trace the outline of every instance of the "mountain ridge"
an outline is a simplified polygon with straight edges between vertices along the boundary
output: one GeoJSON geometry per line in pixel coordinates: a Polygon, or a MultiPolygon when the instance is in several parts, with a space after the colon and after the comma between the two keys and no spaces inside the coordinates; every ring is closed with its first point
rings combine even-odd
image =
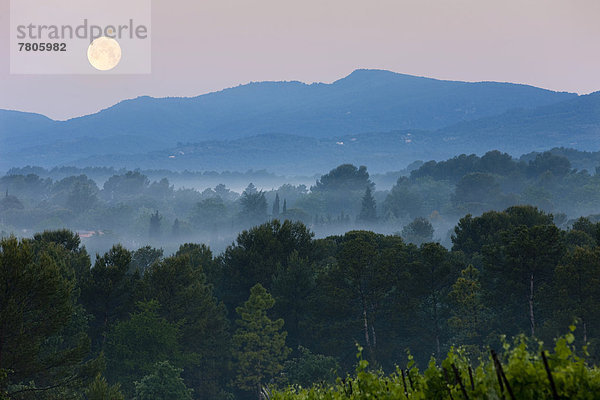
{"type": "MultiPolygon", "coordinates": [[[[518,117],[564,103],[569,110],[575,120],[588,119],[591,125],[585,128],[589,143],[599,122],[590,114],[584,115],[567,102],[582,99],[577,94],[552,91],[521,84],[494,82],[470,82],[452,81],[402,74],[384,70],[361,69],[331,83],[305,83],[297,81],[273,81],[255,82],[193,97],[176,97],[156,98],[145,96],[124,100],[99,112],[63,121],[55,121],[38,114],[0,111],[0,169],[35,162],[48,166],[116,159],[162,160],[182,143],[216,143],[222,158],[234,165],[242,153],[227,152],[229,146],[235,147],[249,137],[270,158],[270,169],[277,165],[277,158],[270,156],[284,151],[298,152],[291,142],[310,153],[309,143],[319,143],[321,157],[327,157],[327,151],[343,154],[336,143],[354,135],[363,135],[382,142],[370,144],[363,149],[372,158],[383,152],[390,161],[394,154],[387,151],[394,148],[398,157],[419,156],[432,158],[448,156],[448,151],[480,151],[472,142],[479,141],[486,150],[499,141],[494,136],[494,129],[511,119],[518,121],[518,117]],[[408,147],[401,142],[388,142],[386,132],[419,132],[408,147]],[[265,134],[278,134],[279,149],[258,144],[265,134]]],[[[524,142],[528,147],[517,150],[523,153],[540,149],[527,141],[515,140],[515,148],[524,142]]],[[[357,150],[348,153],[347,162],[366,158],[357,150]]],[[[530,130],[539,133],[539,119],[531,123],[530,130]]],[[[564,144],[564,133],[558,143],[548,143],[559,147],[564,144]]],[[[555,119],[556,125],[565,127],[560,118],[555,119]]],[[[285,154],[279,154],[279,161],[285,162],[285,154]]],[[[215,160],[220,166],[224,160],[215,160]]]]}
{"type": "MultiPolygon", "coordinates": [[[[157,98],[145,96],[124,100],[97,112],[63,121],[55,121],[63,137],[83,129],[91,130],[90,124],[107,123],[106,117],[116,119],[122,132],[132,134],[138,131],[142,122],[149,122],[144,128],[161,124],[157,117],[167,118],[170,126],[176,131],[193,128],[202,132],[206,138],[218,138],[225,134],[238,137],[274,131],[283,131],[310,136],[324,136],[343,133],[334,125],[321,120],[323,112],[338,117],[359,112],[365,108],[371,108],[361,115],[363,124],[368,120],[371,126],[359,126],[357,131],[403,129],[437,129],[465,119],[497,114],[509,107],[531,107],[551,103],[577,95],[572,93],[551,91],[521,84],[489,82],[467,82],[443,80],[395,73],[390,71],[361,69],[331,83],[308,84],[297,81],[273,81],[255,82],[192,97],[171,97],[157,98]],[[227,117],[242,120],[255,127],[242,134],[235,134],[240,127],[222,120],[227,117]],[[428,107],[433,107],[437,100],[440,110],[427,117],[417,118],[426,102],[428,107]],[[273,118],[275,113],[284,113],[280,119],[270,124],[262,123],[257,119],[266,115],[273,118]],[[322,125],[318,133],[311,132],[310,126],[302,126],[301,121],[312,118],[316,125],[322,125]],[[389,111],[403,113],[405,118],[391,118],[389,111]],[[376,119],[381,120],[389,119],[388,123],[377,123],[376,119]],[[414,102],[420,102],[417,108],[414,102]]],[[[350,129],[355,125],[352,119],[345,126],[350,129]]],[[[189,140],[195,132],[184,138],[189,140]]]]}

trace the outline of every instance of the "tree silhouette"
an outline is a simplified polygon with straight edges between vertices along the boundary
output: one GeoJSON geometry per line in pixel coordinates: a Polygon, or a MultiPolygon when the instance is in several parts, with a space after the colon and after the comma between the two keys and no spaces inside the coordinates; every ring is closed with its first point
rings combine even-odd
{"type": "Polygon", "coordinates": [[[372,190],[371,190],[370,186],[367,186],[364,197],[363,195],[361,210],[358,217],[358,220],[364,222],[372,222],[376,221],[377,217],[376,212],[376,202],[372,194],[372,190]]]}

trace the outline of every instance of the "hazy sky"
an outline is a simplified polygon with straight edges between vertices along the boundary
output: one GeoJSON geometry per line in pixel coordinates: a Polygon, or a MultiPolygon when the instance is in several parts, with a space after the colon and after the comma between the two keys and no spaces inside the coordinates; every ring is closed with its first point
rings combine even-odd
{"type": "Polygon", "coordinates": [[[0,0],[0,107],[42,113],[58,120],[98,111],[123,99],[141,95],[162,96],[192,96],[253,81],[270,80],[298,80],[306,82],[332,82],[359,68],[380,68],[404,73],[446,79],[473,81],[491,80],[524,83],[556,90],[589,93],[600,89],[600,0],[239,0],[154,0],[152,27],[152,75],[91,76],[85,75],[62,76],[58,75],[30,76],[9,74],[9,0],[0,0]]]}

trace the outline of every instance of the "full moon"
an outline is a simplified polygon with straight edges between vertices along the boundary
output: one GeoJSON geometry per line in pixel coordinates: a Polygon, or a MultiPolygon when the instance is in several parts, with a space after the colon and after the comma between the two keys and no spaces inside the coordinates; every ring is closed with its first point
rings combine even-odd
{"type": "Polygon", "coordinates": [[[89,45],[87,53],[88,59],[91,65],[95,68],[101,71],[105,71],[110,70],[117,66],[121,58],[121,48],[118,42],[114,39],[106,37],[100,37],[96,39],[89,45]]]}

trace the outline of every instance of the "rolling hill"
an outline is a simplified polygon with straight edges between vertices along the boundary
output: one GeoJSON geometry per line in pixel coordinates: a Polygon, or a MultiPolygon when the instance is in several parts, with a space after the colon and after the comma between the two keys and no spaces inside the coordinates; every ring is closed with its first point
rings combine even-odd
{"type": "Polygon", "coordinates": [[[532,109],[511,110],[499,115],[461,123],[439,130],[438,134],[448,143],[452,142],[452,146],[467,148],[474,152],[480,152],[490,148],[498,148],[511,153],[522,153],[526,151],[546,150],[552,147],[568,147],[584,150],[600,150],[600,91],[588,95],[584,95],[562,102],[532,109]]]}
{"type": "Polygon", "coordinates": [[[185,169],[243,170],[253,168],[310,173],[339,162],[363,163],[382,171],[401,167],[416,159],[442,158],[465,152],[484,152],[494,147],[517,154],[560,146],[596,146],[600,123],[600,94],[585,96],[551,91],[524,85],[490,82],[471,83],[431,79],[378,70],[358,70],[334,83],[268,82],[253,83],[191,98],[157,98],[143,97],[123,101],[98,113],[64,121],[54,121],[40,115],[0,110],[0,170],[22,165],[104,165],[185,169]]]}

